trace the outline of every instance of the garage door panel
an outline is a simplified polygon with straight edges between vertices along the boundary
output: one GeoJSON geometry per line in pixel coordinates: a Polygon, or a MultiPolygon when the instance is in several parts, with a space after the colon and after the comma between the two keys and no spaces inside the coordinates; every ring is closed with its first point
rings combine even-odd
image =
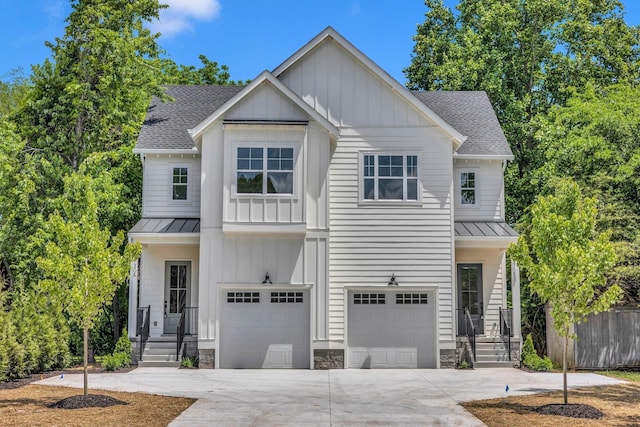
{"type": "Polygon", "coordinates": [[[384,299],[380,299],[378,291],[377,304],[362,304],[370,298],[367,292],[351,291],[349,295],[348,312],[348,329],[349,367],[360,368],[402,368],[437,367],[436,357],[435,304],[427,301],[435,301],[435,296],[432,291],[415,293],[410,297],[400,291],[387,291],[384,299]],[[429,299],[424,296],[431,292],[429,299]],[[396,304],[398,298],[402,303],[396,304]],[[395,298],[399,292],[401,297],[395,298]]]}
{"type": "Polygon", "coordinates": [[[309,304],[309,295],[307,291],[284,292],[269,290],[260,290],[259,301],[253,297],[250,302],[229,302],[229,298],[223,298],[220,330],[220,368],[309,368],[310,349],[309,304]],[[298,297],[289,302],[286,297],[287,293],[298,297]],[[277,296],[285,293],[285,298],[280,301],[277,296]]]}

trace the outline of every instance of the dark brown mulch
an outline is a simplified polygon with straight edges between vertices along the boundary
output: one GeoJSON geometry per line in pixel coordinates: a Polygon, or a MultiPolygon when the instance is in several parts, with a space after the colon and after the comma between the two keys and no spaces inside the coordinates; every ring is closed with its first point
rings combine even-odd
{"type": "Polygon", "coordinates": [[[544,415],[555,415],[575,418],[594,419],[599,419],[604,416],[603,412],[589,405],[583,404],[548,404],[535,408],[535,412],[544,415]]]}
{"type": "MultiPolygon", "coordinates": [[[[82,367],[76,367],[67,369],[34,374],[27,377],[9,381],[0,382],[0,390],[15,389],[40,380],[47,378],[69,374],[82,374],[83,370],[82,367]]],[[[134,366],[126,367],[116,371],[108,371],[98,365],[90,365],[88,372],[89,374],[98,373],[125,373],[137,368],[134,366]]]]}
{"type": "Polygon", "coordinates": [[[128,403],[110,396],[104,395],[100,395],[88,394],[87,396],[79,395],[71,396],[48,405],[50,408],[73,409],[77,409],[97,407],[103,408],[118,405],[128,405],[128,403]]]}

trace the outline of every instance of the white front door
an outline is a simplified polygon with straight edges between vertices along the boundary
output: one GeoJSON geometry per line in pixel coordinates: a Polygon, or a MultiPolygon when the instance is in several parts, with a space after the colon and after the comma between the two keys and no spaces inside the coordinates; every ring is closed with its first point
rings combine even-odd
{"type": "Polygon", "coordinates": [[[382,289],[380,290],[353,290],[348,293],[348,368],[437,368],[436,349],[436,306],[435,291],[402,289],[390,291],[382,289]]]}
{"type": "Polygon", "coordinates": [[[268,368],[310,368],[310,307],[308,290],[272,289],[253,289],[225,289],[222,293],[222,305],[220,327],[220,368],[243,368],[247,369],[268,368]]]}
{"type": "Polygon", "coordinates": [[[176,334],[178,324],[182,311],[188,305],[190,290],[191,268],[191,263],[187,261],[167,261],[165,264],[165,290],[164,313],[164,334],[176,334]]]}

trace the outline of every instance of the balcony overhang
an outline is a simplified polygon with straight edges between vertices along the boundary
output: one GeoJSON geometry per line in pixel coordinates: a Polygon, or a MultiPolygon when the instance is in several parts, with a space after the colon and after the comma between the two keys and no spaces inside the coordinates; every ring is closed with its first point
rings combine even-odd
{"type": "Polygon", "coordinates": [[[506,249],[511,244],[516,242],[518,238],[518,233],[504,221],[456,221],[454,225],[455,237],[455,243],[457,248],[487,248],[506,249]]]}
{"type": "Polygon", "coordinates": [[[128,233],[130,241],[139,242],[143,244],[199,244],[200,240],[200,218],[142,218],[128,233]]]}

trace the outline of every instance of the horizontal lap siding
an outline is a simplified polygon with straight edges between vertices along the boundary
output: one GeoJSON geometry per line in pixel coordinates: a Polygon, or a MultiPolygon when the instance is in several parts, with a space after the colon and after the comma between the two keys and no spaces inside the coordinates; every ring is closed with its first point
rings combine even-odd
{"type": "Polygon", "coordinates": [[[181,155],[163,156],[149,155],[145,157],[144,170],[143,203],[143,217],[180,217],[184,218],[200,216],[200,157],[193,155],[181,155]],[[172,177],[173,167],[188,166],[188,201],[172,201],[172,177]]]}
{"type": "Polygon", "coordinates": [[[330,267],[329,326],[332,339],[344,339],[344,287],[361,285],[386,287],[391,275],[395,274],[400,286],[439,286],[440,336],[451,336],[453,327],[451,314],[452,294],[451,263],[452,259],[450,197],[451,161],[446,159],[448,142],[439,140],[437,135],[421,130],[398,129],[402,137],[391,138],[387,136],[367,135],[340,139],[333,155],[330,172],[330,267]],[[361,204],[358,199],[359,179],[359,152],[372,150],[403,150],[421,153],[420,160],[422,199],[420,204],[361,204]]]}
{"type": "Polygon", "coordinates": [[[497,220],[504,219],[504,194],[502,162],[498,160],[489,161],[465,160],[456,160],[454,166],[456,207],[455,218],[458,221],[469,220],[497,220]],[[460,187],[459,176],[462,171],[476,172],[476,205],[470,206],[460,204],[460,187]]]}

